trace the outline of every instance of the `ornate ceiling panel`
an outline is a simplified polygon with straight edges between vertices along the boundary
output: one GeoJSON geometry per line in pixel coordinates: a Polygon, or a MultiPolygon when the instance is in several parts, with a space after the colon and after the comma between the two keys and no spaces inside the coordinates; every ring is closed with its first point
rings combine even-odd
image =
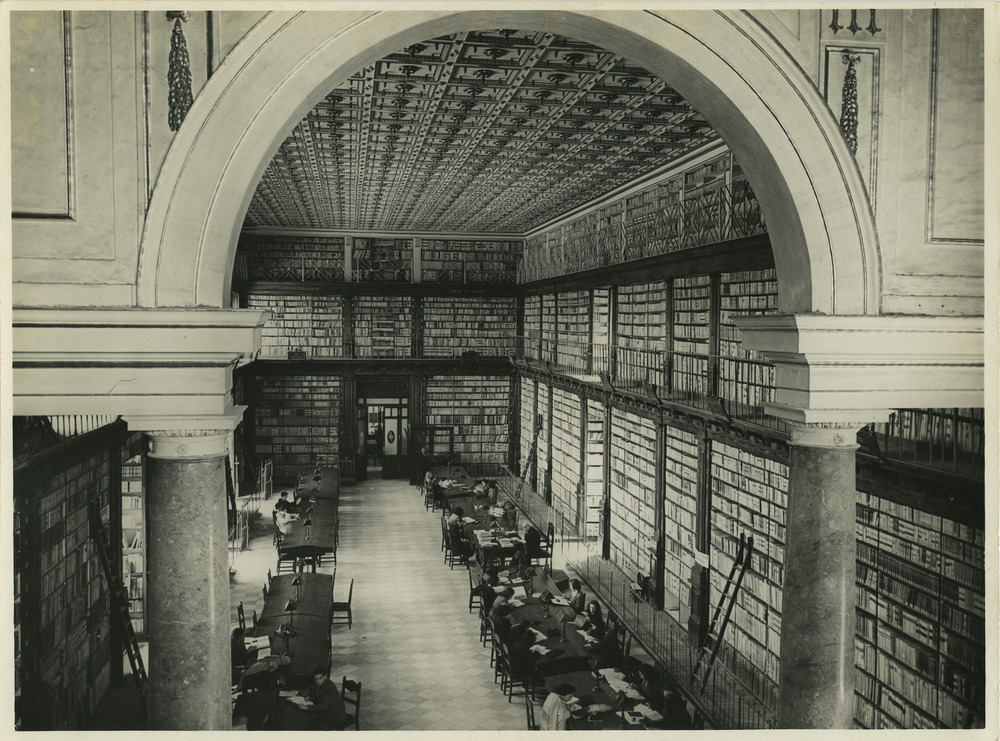
{"type": "Polygon", "coordinates": [[[467,32],[412,45],[358,72],[330,93],[295,127],[266,169],[249,207],[245,226],[329,229],[523,233],[718,138],[712,126],[665,82],[615,54],[588,44],[543,32],[506,30],[467,32]]]}

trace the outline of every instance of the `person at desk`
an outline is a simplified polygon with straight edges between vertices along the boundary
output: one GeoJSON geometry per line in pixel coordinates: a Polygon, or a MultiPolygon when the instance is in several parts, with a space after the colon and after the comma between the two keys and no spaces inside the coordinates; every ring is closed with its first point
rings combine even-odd
{"type": "Polygon", "coordinates": [[[586,600],[586,594],[581,589],[581,582],[575,578],[570,580],[569,584],[570,588],[570,592],[567,598],[576,615],[584,612],[586,600]]]}
{"type": "Polygon", "coordinates": [[[285,512],[291,515],[299,514],[301,500],[295,499],[291,493],[287,490],[281,492],[278,500],[275,504],[274,509],[279,512],[285,512]]]}
{"type": "Polygon", "coordinates": [[[498,611],[503,607],[511,608],[510,601],[514,595],[514,590],[509,586],[507,586],[497,595],[490,610],[490,618],[496,620],[498,611]]]}
{"type": "Polygon", "coordinates": [[[449,527],[458,525],[461,526],[464,515],[464,509],[461,507],[456,507],[452,512],[447,519],[447,524],[449,527]]]}
{"type": "Polygon", "coordinates": [[[605,633],[607,628],[600,605],[595,599],[587,603],[585,611],[582,617],[584,618],[582,627],[591,635],[594,640],[605,633]]]}
{"type": "Polygon", "coordinates": [[[519,573],[532,564],[524,543],[517,543],[514,547],[514,552],[511,557],[508,564],[508,569],[519,573]]]}
{"type": "Polygon", "coordinates": [[[313,671],[313,685],[299,692],[299,696],[309,702],[301,709],[310,714],[308,721],[309,728],[313,730],[332,730],[340,728],[346,721],[346,713],[340,693],[334,682],[330,680],[328,668],[320,666],[313,671]]]}
{"type": "Polygon", "coordinates": [[[539,725],[541,730],[566,730],[571,716],[567,704],[576,690],[571,684],[564,684],[555,688],[554,692],[550,693],[544,702],[539,715],[539,725]]]}
{"type": "Polygon", "coordinates": [[[237,683],[239,679],[238,673],[241,674],[248,667],[252,664],[257,661],[258,653],[258,648],[247,649],[245,642],[245,629],[237,627],[232,631],[231,638],[231,662],[234,677],[233,684],[237,683]]]}
{"type": "Polygon", "coordinates": [[[501,524],[504,529],[512,531],[517,529],[518,513],[513,503],[508,500],[503,503],[504,513],[501,524]]]}
{"type": "Polygon", "coordinates": [[[583,646],[591,652],[592,657],[597,659],[597,668],[611,668],[620,666],[624,660],[620,646],[614,632],[604,627],[588,630],[591,639],[583,646]]]}

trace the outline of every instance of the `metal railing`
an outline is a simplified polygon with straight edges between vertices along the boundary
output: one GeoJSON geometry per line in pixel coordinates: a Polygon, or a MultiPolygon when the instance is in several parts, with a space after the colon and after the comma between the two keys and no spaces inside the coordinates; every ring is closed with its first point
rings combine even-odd
{"type": "Polygon", "coordinates": [[[984,478],[985,426],[984,409],[966,408],[948,409],[897,409],[892,413],[888,422],[869,425],[868,430],[878,445],[876,450],[868,450],[862,435],[862,450],[882,455],[889,460],[963,475],[979,480],[984,478]]]}
{"type": "Polygon", "coordinates": [[[262,462],[259,471],[256,485],[249,494],[238,498],[231,544],[231,549],[234,555],[249,548],[251,530],[254,522],[259,515],[261,502],[269,498],[273,492],[273,472],[272,461],[268,459],[262,462]]]}
{"type": "Polygon", "coordinates": [[[710,192],[672,203],[634,218],[612,224],[596,224],[590,215],[557,227],[565,237],[551,238],[551,230],[526,240],[524,254],[519,270],[518,281],[523,283],[563,275],[710,244],[762,234],[767,231],[757,199],[745,180],[729,185],[724,185],[710,192]]]}
{"type": "Polygon", "coordinates": [[[769,693],[766,699],[758,696],[726,667],[722,659],[716,662],[703,691],[700,682],[692,682],[692,674],[698,655],[697,647],[692,645],[687,631],[672,614],[634,596],[633,578],[612,562],[601,557],[599,542],[557,542],[563,561],[611,611],[615,613],[651,658],[664,668],[687,696],[707,724],[718,729],[765,729],[775,727],[777,712],[777,694],[769,693]]]}
{"type": "Polygon", "coordinates": [[[675,352],[608,345],[594,345],[562,339],[554,340],[526,336],[517,338],[515,356],[533,366],[563,373],[623,391],[650,395],[662,401],[670,401],[713,412],[771,429],[784,430],[785,422],[764,413],[763,404],[775,401],[775,364],[754,358],[675,352]]]}

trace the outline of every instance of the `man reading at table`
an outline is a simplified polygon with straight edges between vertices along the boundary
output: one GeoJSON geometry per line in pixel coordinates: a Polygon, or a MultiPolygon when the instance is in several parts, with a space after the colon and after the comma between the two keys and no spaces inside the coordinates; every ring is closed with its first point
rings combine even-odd
{"type": "Polygon", "coordinates": [[[299,692],[299,695],[309,702],[299,708],[311,714],[309,721],[309,728],[317,730],[331,730],[340,728],[346,721],[346,713],[340,693],[334,683],[329,679],[328,670],[321,666],[315,669],[313,673],[313,685],[299,692]]]}

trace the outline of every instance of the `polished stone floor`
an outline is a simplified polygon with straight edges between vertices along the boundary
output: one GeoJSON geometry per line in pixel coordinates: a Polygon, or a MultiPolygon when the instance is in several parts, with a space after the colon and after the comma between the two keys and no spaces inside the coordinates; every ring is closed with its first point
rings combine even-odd
{"type": "MultiPolygon", "coordinates": [[[[334,626],[332,633],[332,678],[339,684],[343,675],[363,682],[361,730],[497,731],[525,729],[524,704],[516,699],[511,704],[493,681],[488,649],[479,644],[478,617],[468,611],[468,576],[466,568],[445,566],[440,548],[440,512],[425,511],[417,489],[404,481],[374,479],[341,489],[341,535],[337,563],[321,565],[320,572],[335,573],[335,600],[345,600],[353,578],[353,628],[334,626]]],[[[236,625],[236,606],[242,600],[249,622],[252,609],[260,610],[267,570],[276,568],[270,514],[274,498],[264,503],[262,515],[252,533],[249,549],[233,557],[232,620],[236,625]]]]}

